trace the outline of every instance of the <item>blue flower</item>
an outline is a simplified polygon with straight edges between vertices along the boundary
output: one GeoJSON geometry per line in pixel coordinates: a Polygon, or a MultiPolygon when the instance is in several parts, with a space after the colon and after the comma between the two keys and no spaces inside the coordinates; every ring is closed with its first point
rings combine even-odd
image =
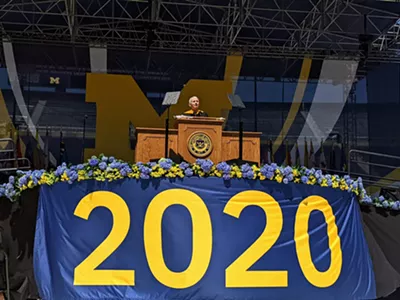
{"type": "MultiPolygon", "coordinates": [[[[149,175],[151,173],[152,169],[144,165],[141,165],[139,168],[140,173],[142,174],[149,175]]],[[[148,178],[144,178],[142,179],[146,179],[148,178]]]]}
{"type": "Polygon", "coordinates": [[[248,172],[251,171],[252,171],[252,169],[250,165],[246,163],[247,164],[243,164],[241,167],[241,171],[243,174],[243,175],[248,172]]]}
{"type": "Polygon", "coordinates": [[[113,162],[109,165],[109,166],[114,169],[120,169],[122,165],[120,162],[115,161],[113,162]]]}
{"type": "Polygon", "coordinates": [[[316,170],[315,173],[315,177],[318,179],[323,178],[323,175],[321,170],[316,170]]]}
{"type": "Polygon", "coordinates": [[[379,196],[379,199],[378,197],[379,202],[381,202],[385,201],[385,198],[383,196],[379,196]]]}
{"type": "Polygon", "coordinates": [[[115,159],[112,155],[111,157],[109,157],[108,161],[111,163],[115,161],[115,159]]]}
{"type": "Polygon", "coordinates": [[[184,174],[185,172],[185,176],[189,177],[193,176],[193,170],[189,168],[187,168],[186,170],[185,168],[184,174]]]}
{"type": "Polygon", "coordinates": [[[394,203],[393,201],[391,208],[394,210],[400,210],[400,201],[395,201],[394,203]]]}
{"type": "Polygon", "coordinates": [[[248,170],[245,172],[242,171],[242,177],[246,179],[253,179],[254,177],[254,173],[250,167],[250,170],[248,170]]]}
{"type": "Polygon", "coordinates": [[[152,169],[154,167],[158,164],[155,162],[150,162],[149,165],[152,169]]]}
{"type": "Polygon", "coordinates": [[[304,184],[308,182],[308,177],[307,176],[303,176],[302,175],[301,180],[304,184]]]}
{"type": "Polygon", "coordinates": [[[222,178],[224,179],[222,180],[228,181],[232,178],[231,177],[229,174],[223,174],[222,178]]]}
{"type": "Polygon", "coordinates": [[[54,172],[54,175],[58,177],[59,177],[65,172],[66,168],[67,167],[59,166],[58,166],[54,172]]]}
{"type": "Polygon", "coordinates": [[[107,168],[107,163],[103,161],[99,164],[99,169],[103,171],[107,168]]]}
{"type": "Polygon", "coordinates": [[[172,161],[168,160],[160,160],[159,164],[160,166],[163,170],[167,170],[171,169],[172,165],[172,161]]]}
{"type": "Polygon", "coordinates": [[[196,162],[196,164],[198,164],[202,170],[202,171],[206,173],[210,172],[212,167],[213,167],[213,162],[210,160],[209,159],[205,160],[201,159],[197,159],[196,162]]]}
{"type": "Polygon", "coordinates": [[[269,179],[272,179],[274,176],[275,175],[273,171],[269,171],[266,173],[266,177],[269,179]]]}
{"type": "Polygon", "coordinates": [[[4,187],[0,186],[0,198],[5,196],[5,191],[4,187]]]}
{"type": "Polygon", "coordinates": [[[289,174],[286,178],[289,180],[287,181],[293,181],[294,177],[293,174],[289,174]]]}
{"type": "Polygon", "coordinates": [[[388,208],[389,206],[389,202],[385,200],[385,201],[382,202],[382,206],[385,208],[388,208]]]}
{"type": "Polygon", "coordinates": [[[14,176],[10,176],[9,179],[9,183],[13,185],[15,182],[15,177],[14,176]]]}
{"type": "Polygon", "coordinates": [[[373,201],[372,201],[371,197],[367,196],[366,196],[360,201],[363,203],[368,204],[372,204],[373,201]]]}
{"type": "Polygon", "coordinates": [[[146,179],[146,180],[150,178],[150,175],[149,174],[141,173],[140,176],[141,179],[146,179]]]}
{"type": "Polygon", "coordinates": [[[288,184],[289,182],[290,181],[286,178],[284,178],[283,181],[284,184],[288,184]]]}
{"type": "Polygon", "coordinates": [[[179,164],[179,168],[183,170],[187,169],[189,166],[190,165],[186,162],[182,162],[179,164]]]}
{"type": "Polygon", "coordinates": [[[284,176],[289,176],[287,175],[292,174],[293,170],[290,166],[286,166],[283,170],[283,172],[282,172],[284,176]]]}
{"type": "Polygon", "coordinates": [[[97,158],[93,157],[89,160],[89,164],[91,167],[95,167],[99,162],[99,160],[97,158]]]}
{"type": "Polygon", "coordinates": [[[84,169],[84,165],[83,164],[79,164],[78,166],[77,164],[77,170],[83,170],[84,169]]]}
{"type": "Polygon", "coordinates": [[[103,156],[101,159],[102,162],[108,162],[108,157],[107,156],[103,156]]]}
{"type": "MultiPolygon", "coordinates": [[[[225,175],[229,175],[231,171],[231,166],[225,162],[220,162],[222,163],[217,164],[216,169],[217,167],[217,170],[221,172],[225,175]]],[[[227,180],[226,178],[225,180],[227,180]]],[[[230,180],[230,177],[229,178],[230,180]]]]}

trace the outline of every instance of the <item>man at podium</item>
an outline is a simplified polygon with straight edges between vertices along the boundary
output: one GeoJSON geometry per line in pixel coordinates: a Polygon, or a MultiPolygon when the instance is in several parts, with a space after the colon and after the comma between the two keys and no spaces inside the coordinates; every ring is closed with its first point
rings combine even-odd
{"type": "Polygon", "coordinates": [[[191,109],[183,113],[183,115],[190,116],[204,117],[208,117],[208,114],[205,112],[199,109],[200,105],[200,101],[198,97],[196,96],[194,96],[189,99],[189,106],[191,109]]]}

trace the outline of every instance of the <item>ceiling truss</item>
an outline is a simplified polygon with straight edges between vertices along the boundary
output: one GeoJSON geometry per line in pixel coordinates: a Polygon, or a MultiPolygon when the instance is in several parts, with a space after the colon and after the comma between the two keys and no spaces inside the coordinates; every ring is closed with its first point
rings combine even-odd
{"type": "Polygon", "coordinates": [[[365,5],[365,1],[351,0],[222,0],[216,1],[194,0],[47,0],[7,0],[0,7],[0,24],[3,37],[19,43],[62,44],[87,45],[91,44],[104,45],[111,49],[144,50],[211,55],[226,55],[227,53],[238,52],[251,57],[275,57],[298,58],[306,55],[317,59],[328,56],[347,57],[379,61],[400,62],[399,46],[400,42],[400,26],[396,23],[399,18],[398,13],[365,5]]]}

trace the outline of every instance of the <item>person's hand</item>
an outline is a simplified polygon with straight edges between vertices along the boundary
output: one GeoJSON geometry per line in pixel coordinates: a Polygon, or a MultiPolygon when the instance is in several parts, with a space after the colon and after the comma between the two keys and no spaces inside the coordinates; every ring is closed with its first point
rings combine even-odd
{"type": "Polygon", "coordinates": [[[0,300],[5,300],[5,297],[3,293],[0,293],[0,300]]]}

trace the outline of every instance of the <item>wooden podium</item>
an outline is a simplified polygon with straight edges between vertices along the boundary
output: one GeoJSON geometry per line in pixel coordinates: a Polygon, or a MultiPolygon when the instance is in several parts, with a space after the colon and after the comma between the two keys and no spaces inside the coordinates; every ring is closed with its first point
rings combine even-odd
{"type": "MultiPolygon", "coordinates": [[[[239,132],[223,131],[222,128],[224,122],[224,118],[198,117],[181,117],[175,120],[175,129],[169,129],[169,142],[170,156],[172,152],[180,156],[187,162],[193,162],[198,158],[210,159],[215,163],[238,158],[239,154],[239,132]]],[[[159,128],[148,128],[138,127],[136,129],[137,141],[135,153],[135,161],[145,163],[164,156],[165,134],[165,129],[159,128]]],[[[243,132],[243,159],[259,163],[260,161],[260,132],[243,132]]]]}

